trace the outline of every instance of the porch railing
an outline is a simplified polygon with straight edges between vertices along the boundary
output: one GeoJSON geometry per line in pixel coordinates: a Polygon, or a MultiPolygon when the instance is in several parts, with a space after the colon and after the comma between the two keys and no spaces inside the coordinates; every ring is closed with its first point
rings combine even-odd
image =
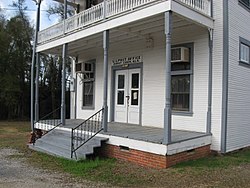
{"type": "Polygon", "coordinates": [[[79,13],[65,20],[65,33],[67,33],[71,32],[75,30],[96,22],[103,19],[104,11],[104,3],[101,3],[97,5],[79,13]]]}
{"type": "Polygon", "coordinates": [[[62,22],[59,23],[54,25],[43,30],[39,32],[38,33],[38,43],[42,43],[46,41],[48,41],[52,39],[54,39],[58,37],[63,36],[64,32],[64,23],[62,22]]]}
{"type": "MultiPolygon", "coordinates": [[[[105,19],[114,16],[124,13],[124,12],[132,10],[141,6],[148,5],[153,2],[155,3],[165,1],[163,0],[107,0],[97,5],[79,13],[59,23],[41,31],[38,34],[38,44],[44,43],[56,38],[61,37],[69,33],[74,32],[85,27],[89,25],[105,19]]],[[[206,15],[211,16],[211,5],[212,0],[173,0],[179,2],[202,13],[206,15]]]]}
{"type": "Polygon", "coordinates": [[[73,158],[73,154],[74,154],[76,159],[77,159],[76,151],[85,144],[98,134],[100,132],[103,130],[102,124],[103,122],[103,115],[104,109],[101,109],[89,118],[76,127],[72,129],[71,136],[71,158],[73,158]]]}
{"type": "Polygon", "coordinates": [[[213,1],[209,0],[175,0],[178,1],[190,7],[191,7],[196,10],[200,12],[209,16],[211,16],[211,5],[212,7],[211,2],[213,1]]]}
{"type": "Polygon", "coordinates": [[[34,123],[34,128],[39,129],[47,131],[42,135],[40,136],[43,136],[48,133],[55,129],[57,127],[62,124],[60,117],[60,113],[61,107],[60,107],[56,109],[43,117],[39,120],[34,123]]]}

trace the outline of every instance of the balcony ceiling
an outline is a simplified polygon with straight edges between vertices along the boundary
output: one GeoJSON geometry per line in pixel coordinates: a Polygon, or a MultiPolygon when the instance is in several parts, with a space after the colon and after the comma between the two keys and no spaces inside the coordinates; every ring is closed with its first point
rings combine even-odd
{"type": "MultiPolygon", "coordinates": [[[[142,20],[119,27],[110,30],[110,46],[112,47],[113,44],[126,43],[130,43],[141,40],[147,40],[151,36],[156,34],[164,36],[164,15],[163,14],[156,16],[149,18],[151,19],[146,19],[142,20]]],[[[68,51],[68,55],[72,56],[76,56],[80,53],[85,52],[83,51],[94,49],[98,49],[102,48],[102,32],[94,35],[69,43],[68,51]]],[[[173,34],[177,30],[181,28],[191,26],[196,24],[190,20],[188,20],[181,16],[174,13],[173,16],[173,34]]],[[[62,52],[62,45],[54,48],[44,51],[44,53],[51,54],[55,54],[60,55],[62,52]]]]}

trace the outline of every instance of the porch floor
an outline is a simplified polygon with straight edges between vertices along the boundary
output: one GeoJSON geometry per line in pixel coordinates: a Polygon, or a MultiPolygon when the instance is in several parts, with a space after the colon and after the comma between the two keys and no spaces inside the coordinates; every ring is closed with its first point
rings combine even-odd
{"type": "MultiPolygon", "coordinates": [[[[109,135],[132,139],[149,142],[153,143],[162,144],[164,135],[164,129],[162,128],[143,126],[136,125],[123,123],[112,122],[108,123],[108,132],[105,133],[103,132],[100,133],[104,135],[109,135]]],[[[172,143],[174,143],[188,140],[205,136],[207,136],[207,134],[206,133],[190,131],[178,130],[172,129],[172,143]]],[[[60,126],[63,128],[67,128],[71,129],[71,128],[75,127],[84,121],[83,119],[67,119],[65,123],[65,126],[60,126]]]]}

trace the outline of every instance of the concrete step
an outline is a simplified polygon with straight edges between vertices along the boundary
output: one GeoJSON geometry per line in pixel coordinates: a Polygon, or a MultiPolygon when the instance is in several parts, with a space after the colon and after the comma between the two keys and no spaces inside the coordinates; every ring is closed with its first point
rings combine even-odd
{"type": "MultiPolygon", "coordinates": [[[[67,159],[71,159],[71,132],[62,130],[61,130],[56,129],[51,132],[50,132],[42,138],[38,139],[34,145],[29,145],[30,149],[31,149],[42,152],[52,155],[62,157],[67,159]]],[[[96,136],[90,140],[77,150],[76,153],[77,159],[75,158],[75,154],[73,154],[73,158],[74,160],[78,160],[85,159],[87,155],[90,155],[94,153],[94,148],[101,147],[101,143],[108,140],[107,138],[99,137],[96,136]]]]}
{"type": "MultiPolygon", "coordinates": [[[[46,148],[47,146],[50,147],[54,147],[54,150],[60,149],[71,152],[71,140],[70,142],[66,142],[52,141],[48,139],[39,139],[35,144],[35,146],[46,148]]],[[[93,148],[95,147],[99,147],[101,146],[100,143],[95,142],[91,141],[89,142],[91,143],[85,143],[87,144],[77,150],[81,153],[90,154],[94,153],[93,152],[93,148]]]]}

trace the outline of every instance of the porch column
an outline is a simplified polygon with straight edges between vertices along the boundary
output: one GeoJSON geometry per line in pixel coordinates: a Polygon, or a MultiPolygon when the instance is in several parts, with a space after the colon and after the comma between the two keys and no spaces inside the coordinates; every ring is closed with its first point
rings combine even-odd
{"type": "Polygon", "coordinates": [[[211,134],[211,113],[212,97],[212,67],[213,59],[212,61],[213,55],[213,31],[214,30],[210,29],[208,31],[209,39],[209,43],[208,41],[209,47],[209,67],[208,84],[208,101],[207,118],[207,123],[206,132],[207,134],[211,134]]]}
{"type": "Polygon", "coordinates": [[[39,80],[40,64],[40,53],[36,53],[36,76],[35,87],[36,85],[35,92],[35,121],[38,121],[39,119],[39,80]]]}
{"type": "Polygon", "coordinates": [[[104,111],[103,122],[103,128],[104,132],[107,132],[108,126],[107,128],[108,120],[108,108],[107,103],[108,85],[108,57],[109,39],[109,30],[107,30],[103,32],[103,40],[104,56],[104,60],[103,77],[104,84],[103,87],[103,107],[104,111]]]}
{"type": "Polygon", "coordinates": [[[65,67],[66,69],[67,54],[68,44],[64,44],[63,47],[63,51],[62,58],[63,56],[62,69],[62,80],[61,97],[61,119],[62,125],[65,125],[66,108],[65,107],[65,98],[66,82],[65,78],[66,76],[66,72],[65,67]]]}
{"type": "Polygon", "coordinates": [[[31,99],[31,104],[30,102],[31,107],[30,111],[31,115],[31,128],[33,133],[34,131],[34,71],[35,65],[36,53],[36,49],[38,37],[38,33],[40,24],[40,10],[41,0],[38,0],[36,1],[37,7],[36,24],[34,40],[33,45],[32,61],[31,66],[31,99]]]}
{"type": "MultiPolygon", "coordinates": [[[[65,109],[65,96],[66,84],[65,80],[66,74],[66,69],[65,71],[66,66],[67,56],[68,45],[67,43],[63,45],[63,49],[62,56],[63,60],[62,65],[62,82],[61,86],[62,84],[61,93],[61,121],[62,125],[65,125],[66,107],[65,109]]],[[[64,20],[67,19],[67,0],[64,0],[64,20]]]]}
{"type": "Polygon", "coordinates": [[[166,12],[165,13],[165,25],[166,45],[166,60],[165,73],[166,77],[165,86],[165,99],[164,118],[164,138],[163,143],[165,144],[169,144],[171,141],[171,134],[172,130],[171,125],[171,113],[172,115],[171,108],[171,49],[172,21],[172,12],[170,11],[166,12]]]}

